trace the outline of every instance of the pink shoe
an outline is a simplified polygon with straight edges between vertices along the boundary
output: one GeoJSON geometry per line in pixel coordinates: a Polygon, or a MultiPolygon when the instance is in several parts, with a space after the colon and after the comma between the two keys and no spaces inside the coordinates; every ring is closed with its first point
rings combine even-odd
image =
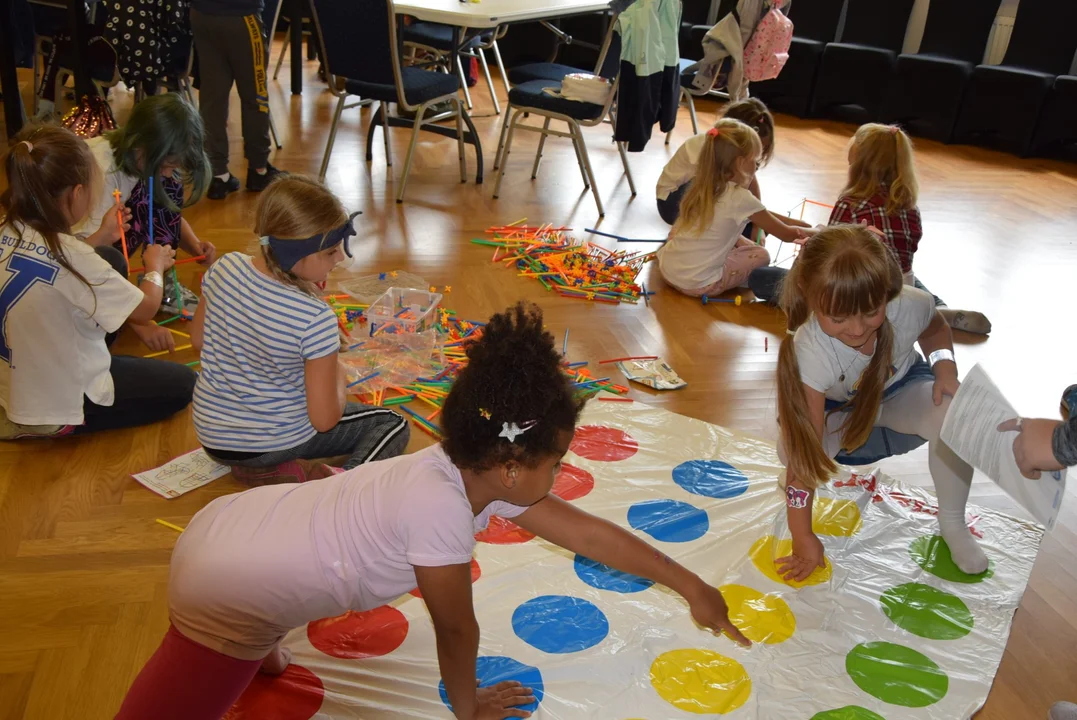
{"type": "Polygon", "coordinates": [[[336,470],[323,463],[316,463],[305,460],[291,460],[274,467],[256,468],[241,466],[231,466],[232,476],[241,482],[253,485],[261,485],[291,483],[299,483],[326,478],[336,474],[336,470]]]}

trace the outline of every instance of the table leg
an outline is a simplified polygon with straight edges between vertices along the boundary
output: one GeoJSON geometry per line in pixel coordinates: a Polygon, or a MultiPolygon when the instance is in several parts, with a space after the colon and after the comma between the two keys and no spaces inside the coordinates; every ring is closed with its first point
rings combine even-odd
{"type": "Polygon", "coordinates": [[[21,129],[25,120],[25,115],[18,83],[14,51],[14,29],[11,24],[12,18],[9,4],[0,2],[0,52],[0,89],[2,89],[7,137],[14,137],[21,129]]]}
{"type": "Polygon", "coordinates": [[[305,0],[289,0],[288,4],[290,21],[289,26],[290,39],[291,83],[291,91],[293,95],[303,94],[303,81],[302,77],[303,61],[302,23],[306,4],[305,0]]]}
{"type": "MultiPolygon", "coordinates": [[[[484,167],[483,156],[481,141],[469,115],[464,111],[463,118],[469,130],[465,135],[465,142],[475,146],[477,166],[476,184],[482,184],[484,167]]],[[[450,74],[453,68],[460,67],[460,49],[463,37],[462,28],[453,25],[452,50],[450,61],[450,74]]],[[[466,72],[460,81],[466,82],[466,72]]]]}

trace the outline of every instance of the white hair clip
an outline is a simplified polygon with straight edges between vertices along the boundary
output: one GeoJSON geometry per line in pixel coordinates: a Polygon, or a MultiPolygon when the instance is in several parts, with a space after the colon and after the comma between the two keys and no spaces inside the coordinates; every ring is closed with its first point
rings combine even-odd
{"type": "Polygon", "coordinates": [[[510,443],[514,443],[516,437],[526,432],[537,424],[535,420],[524,423],[523,428],[514,422],[512,423],[504,422],[498,437],[503,437],[508,439],[510,443]]]}

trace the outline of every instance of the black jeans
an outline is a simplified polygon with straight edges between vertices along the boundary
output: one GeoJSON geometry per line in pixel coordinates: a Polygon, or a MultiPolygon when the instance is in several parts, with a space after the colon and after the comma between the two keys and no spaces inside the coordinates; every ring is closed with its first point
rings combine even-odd
{"type": "Polygon", "coordinates": [[[84,434],[106,430],[146,425],[165,419],[187,407],[191,402],[197,374],[185,365],[162,360],[122,356],[113,356],[110,371],[114,385],[114,400],[111,406],[100,406],[84,397],[84,424],[74,429],[74,434],[84,434]]]}

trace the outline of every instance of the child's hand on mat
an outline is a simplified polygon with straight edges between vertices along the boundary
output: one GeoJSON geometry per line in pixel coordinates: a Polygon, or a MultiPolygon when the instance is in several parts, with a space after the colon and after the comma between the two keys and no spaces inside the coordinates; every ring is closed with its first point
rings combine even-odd
{"type": "Polygon", "coordinates": [[[143,252],[143,260],[147,270],[163,273],[174,265],[175,251],[172,247],[160,244],[154,244],[145,248],[143,252]]]}
{"type": "Polygon", "coordinates": [[[131,210],[126,207],[121,207],[118,212],[112,210],[106,212],[99,229],[98,234],[110,244],[117,242],[121,239],[121,226],[120,217],[122,214],[122,230],[125,232],[130,229],[130,223],[132,215],[131,210]]]}
{"type": "Polygon", "coordinates": [[[724,633],[737,643],[749,647],[751,643],[732,622],[728,615],[728,607],[721,592],[716,588],[701,582],[698,594],[687,598],[693,619],[700,625],[710,629],[719,634],[724,633]]]}
{"type": "Polygon", "coordinates": [[[529,704],[535,700],[532,689],[527,687],[516,681],[504,681],[492,686],[477,689],[478,708],[474,720],[501,720],[505,718],[514,717],[526,718],[531,716],[531,712],[520,709],[516,706],[529,704]]]}
{"type": "Polygon", "coordinates": [[[205,256],[197,262],[201,265],[206,266],[211,265],[217,259],[217,250],[211,242],[207,241],[201,241],[201,246],[200,251],[196,254],[205,256]]]}
{"type": "Polygon", "coordinates": [[[1055,471],[1063,468],[1054,455],[1053,446],[1053,434],[1060,421],[1044,419],[1014,418],[1001,424],[997,428],[999,432],[1016,431],[1018,434],[1013,443],[1014,455],[1021,473],[1029,479],[1039,479],[1042,471],[1055,471]]]}
{"type": "Polygon", "coordinates": [[[935,379],[933,389],[933,401],[936,406],[941,405],[944,396],[954,397],[960,385],[957,374],[956,364],[947,360],[937,362],[933,369],[935,379]]]}
{"type": "Polygon", "coordinates": [[[804,581],[817,568],[825,568],[825,552],[822,543],[814,533],[806,533],[802,535],[794,535],[791,555],[777,559],[778,573],[787,581],[804,581]]]}
{"type": "Polygon", "coordinates": [[[173,334],[165,327],[159,326],[152,322],[144,324],[138,324],[131,322],[131,328],[145,345],[152,351],[156,352],[167,351],[173,351],[175,347],[175,342],[173,334]]]}

